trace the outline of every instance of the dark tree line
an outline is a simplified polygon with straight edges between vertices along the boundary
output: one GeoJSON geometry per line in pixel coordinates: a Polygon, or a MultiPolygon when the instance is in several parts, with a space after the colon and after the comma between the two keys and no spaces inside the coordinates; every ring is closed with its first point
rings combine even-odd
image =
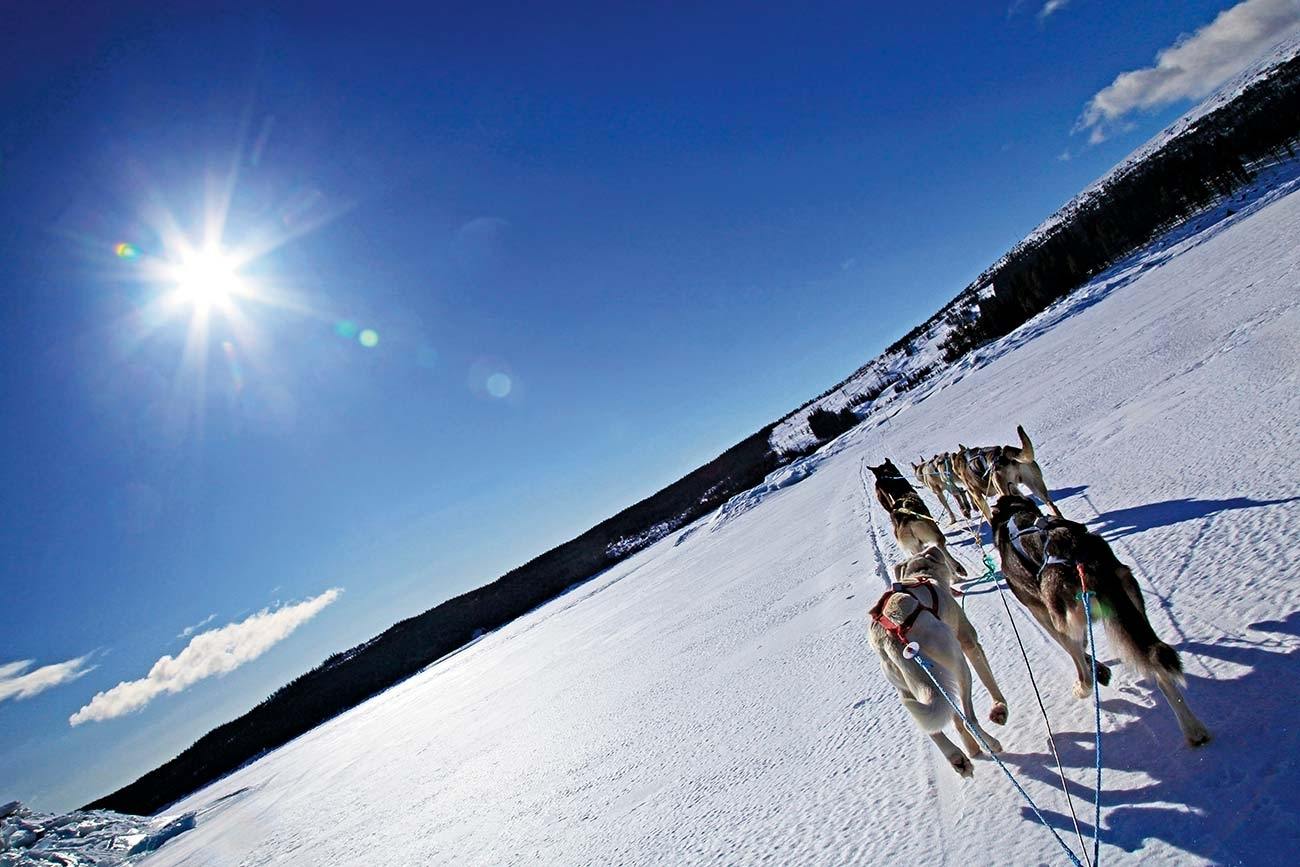
{"type": "Polygon", "coordinates": [[[1084,200],[1040,237],[1019,246],[971,287],[991,286],[993,291],[977,301],[977,314],[958,321],[944,348],[946,360],[952,361],[971,349],[1001,337],[1170,228],[1250,182],[1252,165],[1294,156],[1294,144],[1300,135],[1300,56],[1275,68],[1270,75],[1248,86],[1238,98],[1210,112],[1141,161],[1112,178],[1099,193],[1084,200]]]}
{"type": "Polygon", "coordinates": [[[810,432],[819,441],[826,441],[834,438],[847,431],[857,424],[858,418],[851,408],[845,407],[838,411],[833,411],[819,406],[809,414],[808,421],[810,432]]]}

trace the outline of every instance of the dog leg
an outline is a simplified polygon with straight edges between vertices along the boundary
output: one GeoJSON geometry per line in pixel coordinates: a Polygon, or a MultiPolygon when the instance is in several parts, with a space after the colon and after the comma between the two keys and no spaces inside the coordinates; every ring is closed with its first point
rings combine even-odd
{"type": "Polygon", "coordinates": [[[970,518],[972,513],[972,509],[970,501],[965,491],[960,489],[953,490],[954,497],[957,501],[959,508],[966,519],[970,518]]]}
{"type": "Polygon", "coordinates": [[[1051,498],[1040,469],[1034,463],[1022,467],[1022,473],[1027,487],[1047,505],[1057,518],[1063,518],[1062,513],[1051,498]]]}
{"type": "Polygon", "coordinates": [[[952,716],[952,721],[957,732],[962,741],[966,751],[971,757],[977,757],[981,755],[983,751],[978,742],[973,736],[962,720],[961,716],[954,713],[952,716]]]}
{"type": "Polygon", "coordinates": [[[1202,746],[1210,741],[1211,735],[1207,728],[1191,711],[1173,677],[1163,670],[1157,670],[1154,675],[1158,687],[1165,697],[1176,716],[1181,731],[1187,743],[1194,747],[1202,746]]]}
{"type": "Polygon", "coordinates": [[[957,609],[959,617],[958,638],[964,653],[981,681],[994,701],[989,717],[991,722],[1001,725],[1007,723],[1008,711],[1006,701],[995,680],[983,649],[979,642],[976,630],[961,610],[957,609]]]}
{"type": "Polygon", "coordinates": [[[941,485],[931,488],[931,489],[941,504],[948,516],[950,524],[954,524],[958,521],[956,515],[952,509],[941,485]]]}
{"type": "MultiPolygon", "coordinates": [[[[1085,652],[1083,639],[1072,636],[1058,627],[1048,611],[1040,606],[1027,606],[1028,610],[1049,634],[1069,655],[1076,668],[1077,679],[1073,690],[1076,697],[1082,699],[1089,697],[1092,692],[1091,657],[1085,652]]],[[[1110,678],[1110,669],[1099,661],[1098,666],[1098,681],[1103,685],[1108,685],[1110,678]]],[[[1082,610],[1075,608],[1081,616],[1082,610]]]]}
{"type": "MultiPolygon", "coordinates": [[[[1077,696],[1081,690],[1085,693],[1079,697],[1085,698],[1091,695],[1094,658],[1087,652],[1087,621],[1081,603],[1073,606],[1069,611],[1069,619],[1063,631],[1078,647],[1083,667],[1080,679],[1080,684],[1076,691],[1077,696]]],[[[1111,670],[1109,666],[1097,659],[1095,663],[1098,684],[1108,686],[1111,679],[1111,670]]],[[[1094,633],[1100,628],[1099,617],[1094,607],[1093,619],[1094,633]]]]}
{"type": "MultiPolygon", "coordinates": [[[[964,658],[958,658],[956,667],[961,695],[963,712],[968,723],[966,728],[970,729],[972,734],[978,733],[982,738],[990,751],[996,753],[1002,752],[1002,746],[998,740],[982,729],[974,712],[972,693],[972,678],[968,667],[964,658]]],[[[980,755],[980,748],[977,743],[967,743],[971,756],[980,755]]]]}
{"type": "Polygon", "coordinates": [[[972,777],[974,772],[974,766],[964,753],[954,744],[947,737],[942,731],[930,734],[931,738],[948,762],[959,775],[966,778],[972,777]]]}

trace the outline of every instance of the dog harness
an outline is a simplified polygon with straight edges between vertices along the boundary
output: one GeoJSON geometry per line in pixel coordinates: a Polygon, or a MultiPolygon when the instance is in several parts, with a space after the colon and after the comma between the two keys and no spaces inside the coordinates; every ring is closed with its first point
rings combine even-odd
{"type": "Polygon", "coordinates": [[[992,475],[995,468],[996,460],[987,458],[982,451],[975,449],[967,449],[967,461],[968,465],[978,478],[986,482],[992,475]]]}
{"type": "Polygon", "coordinates": [[[1038,517],[1034,522],[1023,527],[1016,524],[1013,520],[1009,522],[1008,529],[1009,538],[1014,549],[1024,562],[1034,565],[1035,559],[1029,556],[1020,539],[1026,535],[1044,535],[1046,531],[1046,517],[1038,517]]]}
{"type": "Polygon", "coordinates": [[[891,514],[901,514],[928,521],[938,526],[937,520],[931,516],[911,510],[903,508],[890,509],[891,514]]]}
{"type": "Polygon", "coordinates": [[[950,491],[958,491],[960,488],[955,472],[952,465],[952,457],[949,455],[943,458],[938,467],[941,480],[945,488],[950,491]]]}
{"type": "Polygon", "coordinates": [[[1041,563],[1037,563],[1034,558],[1030,557],[1020,540],[1023,535],[1045,535],[1050,526],[1050,519],[1045,516],[1039,516],[1032,523],[1023,527],[1016,525],[1014,521],[1009,522],[1008,536],[1012,546],[1025,564],[1035,568],[1040,575],[1049,565],[1077,565],[1075,561],[1048,554],[1041,563]]]}
{"type": "Polygon", "coordinates": [[[907,634],[922,611],[928,611],[938,619],[938,592],[930,581],[918,581],[907,584],[894,583],[878,601],[870,611],[871,618],[899,641],[904,646],[908,645],[907,634]],[[893,595],[907,595],[915,600],[918,606],[898,624],[884,614],[884,608],[893,595]],[[915,594],[915,589],[924,586],[930,593],[930,604],[923,603],[915,594]]]}

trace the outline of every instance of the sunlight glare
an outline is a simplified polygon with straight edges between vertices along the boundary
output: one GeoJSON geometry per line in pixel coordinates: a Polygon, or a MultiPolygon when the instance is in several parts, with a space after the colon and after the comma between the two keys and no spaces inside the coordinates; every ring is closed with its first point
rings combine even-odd
{"type": "Polygon", "coordinates": [[[204,309],[217,305],[226,306],[232,297],[243,293],[244,287],[233,262],[230,258],[213,249],[202,249],[185,256],[176,268],[176,283],[181,296],[198,308],[204,309]]]}

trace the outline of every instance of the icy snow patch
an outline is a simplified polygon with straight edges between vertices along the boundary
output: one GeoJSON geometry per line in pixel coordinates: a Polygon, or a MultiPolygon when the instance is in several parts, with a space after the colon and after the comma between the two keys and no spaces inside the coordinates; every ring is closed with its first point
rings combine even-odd
{"type": "Polygon", "coordinates": [[[188,812],[177,816],[143,817],[125,815],[106,811],[74,812],[60,815],[33,812],[17,801],[0,806],[0,867],[36,867],[40,865],[60,865],[64,867],[112,867],[135,864],[143,857],[196,825],[196,813],[188,812]]]}

